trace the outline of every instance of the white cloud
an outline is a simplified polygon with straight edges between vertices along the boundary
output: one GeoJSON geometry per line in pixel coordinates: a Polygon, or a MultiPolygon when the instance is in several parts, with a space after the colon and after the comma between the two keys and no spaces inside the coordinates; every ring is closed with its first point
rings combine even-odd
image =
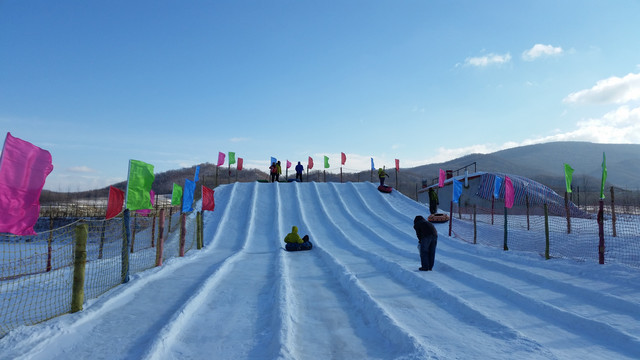
{"type": "Polygon", "coordinates": [[[468,58],[465,61],[465,65],[469,66],[484,67],[494,64],[498,64],[498,65],[510,62],[512,56],[508,53],[503,55],[495,54],[489,54],[485,56],[468,58]]]}
{"type": "Polygon", "coordinates": [[[241,137],[235,137],[230,139],[230,142],[243,142],[251,140],[249,138],[241,137]]]}
{"type": "Polygon", "coordinates": [[[86,166],[79,166],[75,167],[71,167],[67,169],[69,172],[78,173],[92,173],[96,172],[96,170],[88,167],[86,166]]]}
{"type": "Polygon", "coordinates": [[[592,88],[582,90],[570,94],[562,101],[566,103],[607,104],[613,103],[620,104],[640,99],[640,73],[636,74],[630,73],[623,77],[611,77],[597,82],[592,88]]]}
{"type": "Polygon", "coordinates": [[[522,58],[526,61],[532,61],[543,56],[555,56],[563,54],[563,49],[560,47],[555,47],[551,45],[535,44],[532,48],[522,53],[522,58]]]}

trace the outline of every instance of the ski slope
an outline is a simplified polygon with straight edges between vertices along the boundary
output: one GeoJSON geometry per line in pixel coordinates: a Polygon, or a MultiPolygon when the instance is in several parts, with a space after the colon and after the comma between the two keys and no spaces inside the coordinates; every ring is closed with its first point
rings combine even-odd
{"type": "Polygon", "coordinates": [[[205,248],[133,277],[131,281],[86,304],[83,312],[63,316],[35,326],[17,328],[0,340],[0,359],[277,359],[481,359],[640,359],[640,275],[637,270],[621,266],[578,263],[566,260],[544,260],[536,254],[512,252],[468,244],[447,236],[448,224],[436,224],[439,234],[434,272],[421,272],[413,221],[414,216],[427,214],[426,207],[396,192],[381,194],[372,183],[238,183],[217,187],[215,193],[216,211],[205,213],[205,248]],[[284,252],[283,239],[295,224],[301,235],[308,234],[315,247],[310,252],[284,252]]]}

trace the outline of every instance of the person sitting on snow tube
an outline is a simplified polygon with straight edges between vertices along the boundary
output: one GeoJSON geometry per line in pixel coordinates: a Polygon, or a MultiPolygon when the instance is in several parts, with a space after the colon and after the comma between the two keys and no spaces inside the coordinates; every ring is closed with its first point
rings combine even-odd
{"type": "Polygon", "coordinates": [[[313,244],[309,240],[308,234],[301,238],[298,234],[298,230],[297,226],[292,226],[292,232],[286,235],[284,240],[286,244],[284,248],[288,251],[311,250],[313,244]]]}

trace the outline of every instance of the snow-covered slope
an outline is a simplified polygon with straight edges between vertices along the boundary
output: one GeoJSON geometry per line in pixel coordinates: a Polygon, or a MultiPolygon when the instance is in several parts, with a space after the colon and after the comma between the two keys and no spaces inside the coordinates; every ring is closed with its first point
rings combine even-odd
{"type": "Polygon", "coordinates": [[[446,236],[449,224],[437,224],[439,238],[434,272],[420,272],[413,217],[427,214],[427,208],[396,192],[381,194],[372,183],[237,183],[216,188],[216,211],[205,213],[205,249],[167,262],[165,266],[136,275],[132,281],[85,305],[84,312],[62,316],[39,325],[16,329],[0,340],[0,359],[51,359],[55,358],[142,359],[375,359],[474,358],[609,359],[640,358],[640,274],[634,269],[619,266],[576,263],[564,260],[545,260],[534,254],[509,252],[468,244],[446,236]],[[284,251],[282,239],[295,224],[303,235],[308,233],[314,245],[313,251],[291,253],[284,251]]]}

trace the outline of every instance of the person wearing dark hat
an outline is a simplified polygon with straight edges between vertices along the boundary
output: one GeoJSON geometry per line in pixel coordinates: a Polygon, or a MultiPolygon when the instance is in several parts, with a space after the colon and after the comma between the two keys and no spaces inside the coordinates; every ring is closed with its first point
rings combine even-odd
{"type": "Polygon", "coordinates": [[[414,227],[419,243],[418,247],[420,252],[421,264],[420,271],[432,271],[434,264],[435,254],[437,243],[437,231],[434,225],[429,222],[423,216],[417,215],[414,220],[414,227]]]}

